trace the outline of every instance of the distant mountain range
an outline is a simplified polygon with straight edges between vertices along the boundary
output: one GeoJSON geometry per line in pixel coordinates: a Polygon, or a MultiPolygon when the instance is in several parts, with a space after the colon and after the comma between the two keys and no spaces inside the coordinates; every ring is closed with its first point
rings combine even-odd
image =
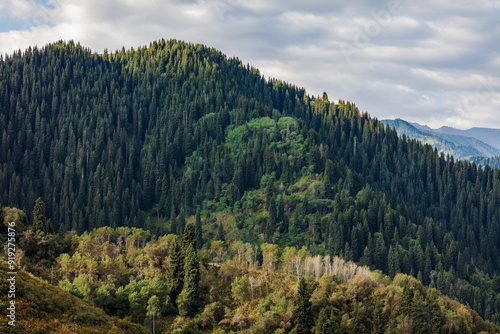
{"type": "Polygon", "coordinates": [[[500,156],[497,156],[495,157],[486,158],[482,157],[467,157],[466,159],[472,162],[474,162],[478,165],[484,165],[482,166],[488,165],[493,168],[499,168],[500,170],[500,156]]]}
{"type": "Polygon", "coordinates": [[[401,119],[383,120],[383,123],[395,128],[399,135],[405,135],[412,139],[416,139],[426,144],[429,144],[446,154],[452,155],[457,159],[463,159],[470,160],[483,165],[487,164],[493,167],[500,167],[500,129],[480,128],[472,128],[468,130],[462,130],[450,127],[442,127],[438,129],[433,129],[425,125],[421,125],[417,123],[411,123],[401,119]]]}

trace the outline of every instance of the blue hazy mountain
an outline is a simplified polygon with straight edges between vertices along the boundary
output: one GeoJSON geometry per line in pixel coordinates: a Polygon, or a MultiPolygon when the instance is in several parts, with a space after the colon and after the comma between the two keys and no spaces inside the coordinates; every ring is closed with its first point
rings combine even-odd
{"type": "Polygon", "coordinates": [[[462,130],[450,127],[444,126],[434,131],[449,135],[455,135],[475,138],[493,147],[500,149],[500,129],[482,128],[477,128],[477,127],[466,130],[462,130]]]}
{"type": "Polygon", "coordinates": [[[383,123],[395,128],[399,135],[405,134],[408,138],[416,139],[426,144],[430,144],[441,152],[452,155],[457,159],[463,159],[473,157],[478,159],[495,157],[500,155],[500,129],[475,128],[467,130],[463,130],[447,127],[442,127],[438,129],[433,129],[425,125],[421,125],[417,123],[411,123],[401,119],[383,120],[383,123]]]}

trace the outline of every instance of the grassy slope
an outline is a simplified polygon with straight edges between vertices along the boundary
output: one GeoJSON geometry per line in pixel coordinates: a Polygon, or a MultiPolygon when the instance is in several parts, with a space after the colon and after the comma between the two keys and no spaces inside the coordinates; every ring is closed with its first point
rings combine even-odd
{"type": "Polygon", "coordinates": [[[108,316],[102,310],[90,306],[78,298],[27,273],[22,270],[18,270],[16,278],[16,327],[8,326],[5,311],[9,302],[7,291],[8,287],[7,281],[8,275],[7,263],[0,260],[0,285],[1,289],[0,300],[0,307],[2,311],[2,316],[0,322],[0,333],[149,333],[144,327],[127,321],[108,316]]]}

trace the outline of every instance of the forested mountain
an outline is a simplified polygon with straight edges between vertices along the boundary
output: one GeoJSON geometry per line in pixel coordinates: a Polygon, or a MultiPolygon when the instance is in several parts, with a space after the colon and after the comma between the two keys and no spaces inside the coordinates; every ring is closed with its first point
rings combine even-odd
{"type": "Polygon", "coordinates": [[[473,156],[471,157],[466,157],[465,159],[478,165],[486,166],[487,165],[491,167],[492,168],[499,168],[500,170],[500,156],[498,156],[487,158],[473,156]]]}
{"type": "Polygon", "coordinates": [[[21,270],[16,273],[15,288],[17,295],[15,299],[8,299],[8,293],[11,282],[7,280],[12,277],[6,261],[0,260],[0,288],[2,292],[0,303],[4,310],[11,305],[9,300],[15,300],[17,309],[17,316],[14,322],[15,326],[8,325],[8,321],[12,321],[3,314],[0,323],[0,333],[4,334],[47,333],[105,333],[116,334],[120,333],[137,334],[149,333],[145,328],[128,320],[124,320],[106,315],[101,309],[89,305],[80,299],[21,270]]]}
{"type": "MultiPolygon", "coordinates": [[[[105,226],[139,228],[152,234],[134,240],[173,234],[182,235],[187,221],[196,221],[198,247],[209,251],[218,240],[230,244],[239,241],[255,245],[262,255],[262,243],[278,244],[281,250],[306,246],[314,255],[339,256],[382,271],[392,278],[398,273],[409,274],[470,306],[485,318],[500,324],[500,248],[500,175],[498,170],[449,159],[430,146],[408,139],[347,102],[331,103],[326,93],[319,97],[308,96],[304,90],[277,80],[265,80],[257,70],[206,46],[163,40],[135,50],[124,50],[99,55],[71,42],[52,44],[0,59],[0,202],[5,206],[16,206],[28,213],[28,221],[33,222],[32,209],[38,196],[42,198],[49,223],[37,221],[23,239],[27,265],[42,274],[63,254],[74,251],[62,234],[52,234],[49,228],[62,232],[72,230],[79,234],[105,226]]],[[[112,253],[110,259],[118,258],[120,254],[112,253]]]]}
{"type": "Polygon", "coordinates": [[[500,134],[500,130],[475,128],[468,130],[460,130],[448,127],[442,127],[438,129],[432,129],[427,126],[422,126],[416,123],[409,123],[399,118],[394,120],[383,120],[382,122],[392,127],[401,135],[405,134],[407,138],[416,139],[425,144],[429,144],[445,154],[453,155],[457,159],[463,159],[470,156],[487,157],[496,156],[500,154],[500,139],[497,139],[500,134]]]}
{"type": "MultiPolygon", "coordinates": [[[[16,327],[9,327],[5,318],[0,324],[0,333],[144,333],[146,328],[130,323],[130,319],[157,333],[314,333],[318,334],[341,333],[500,333],[500,328],[480,318],[476,312],[443,295],[433,288],[427,289],[413,277],[398,273],[393,279],[335,256],[313,255],[305,245],[299,251],[294,247],[281,248],[275,244],[262,243],[260,247],[240,241],[228,244],[222,240],[214,240],[209,249],[194,251],[193,245],[197,244],[194,228],[191,223],[186,228],[181,245],[179,236],[171,234],[157,238],[142,229],[123,227],[114,229],[103,227],[78,236],[71,232],[54,236],[56,241],[43,238],[43,246],[51,251],[58,247],[65,247],[67,252],[59,255],[53,265],[39,273],[59,288],[45,283],[20,269],[16,281],[16,301],[19,312],[16,327]],[[190,281],[197,282],[196,302],[192,312],[185,308],[184,297],[190,295],[185,291],[190,281]],[[194,262],[188,261],[190,254],[198,259],[194,262]],[[197,264],[189,270],[191,263],[197,264]]],[[[22,233],[20,244],[32,241],[33,254],[18,256],[20,263],[33,270],[37,253],[46,251],[23,226],[24,213],[12,208],[5,210],[10,221],[14,221],[22,233]]],[[[1,290],[8,291],[7,262],[0,262],[1,290]]],[[[0,296],[1,307],[6,307],[8,300],[6,292],[0,296]]]]}
{"type": "Polygon", "coordinates": [[[466,130],[462,130],[450,127],[444,126],[434,131],[441,133],[452,135],[456,135],[475,138],[495,148],[500,149],[500,129],[484,128],[477,128],[477,127],[466,130]]]}

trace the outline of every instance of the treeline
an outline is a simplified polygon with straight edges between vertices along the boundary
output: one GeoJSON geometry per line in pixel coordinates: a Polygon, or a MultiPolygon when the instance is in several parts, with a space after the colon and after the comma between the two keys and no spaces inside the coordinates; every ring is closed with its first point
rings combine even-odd
{"type": "Polygon", "coordinates": [[[480,164],[484,166],[487,165],[491,166],[493,168],[500,168],[500,156],[491,157],[487,158],[477,156],[473,156],[471,157],[467,157],[466,159],[467,161],[476,163],[478,165],[480,164]]]}
{"type": "MultiPolygon", "coordinates": [[[[212,241],[237,240],[257,244],[264,242],[297,247],[307,246],[315,254],[339,256],[371,266],[393,276],[400,272],[410,274],[474,307],[481,315],[498,323],[500,319],[500,302],[498,286],[500,228],[499,224],[500,176],[497,169],[479,168],[473,163],[459,162],[413,140],[398,138],[397,133],[346,102],[331,103],[325,93],[322,97],[309,97],[303,89],[275,80],[266,80],[254,69],[205,46],[163,40],[138,49],[97,55],[73,43],[57,43],[0,59],[0,202],[22,208],[32,221],[31,207],[40,196],[55,231],[75,231],[79,234],[102,226],[140,228],[158,236],[174,233],[182,236],[187,220],[192,220],[198,209],[197,230],[204,229],[197,246],[210,249],[212,241]]],[[[63,238],[46,232],[30,240],[29,254],[48,262],[66,247],[59,241],[53,254],[48,254],[50,247],[36,246],[44,238],[63,238]]]]}

